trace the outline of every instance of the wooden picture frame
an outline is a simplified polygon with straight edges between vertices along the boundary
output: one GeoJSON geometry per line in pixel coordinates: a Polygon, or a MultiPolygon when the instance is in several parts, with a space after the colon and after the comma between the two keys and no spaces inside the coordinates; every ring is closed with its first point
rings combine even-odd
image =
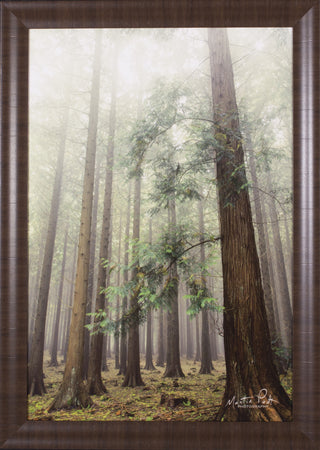
{"type": "Polygon", "coordinates": [[[3,448],[44,449],[166,449],[275,449],[319,449],[320,439],[319,415],[320,391],[318,386],[320,357],[319,270],[319,199],[320,193],[319,178],[319,90],[320,36],[319,32],[320,4],[313,0],[99,0],[60,0],[28,1],[1,1],[1,224],[0,383],[0,444],[3,448]],[[293,398],[294,418],[292,423],[243,423],[129,422],[27,422],[27,331],[28,297],[28,246],[27,242],[28,220],[28,31],[33,28],[160,27],[293,27],[294,85],[294,298],[294,371],[293,398]]]}

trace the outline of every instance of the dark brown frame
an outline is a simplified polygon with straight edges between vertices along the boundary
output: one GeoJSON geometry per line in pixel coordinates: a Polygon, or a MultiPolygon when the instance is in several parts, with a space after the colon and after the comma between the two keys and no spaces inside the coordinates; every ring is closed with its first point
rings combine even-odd
{"type": "Polygon", "coordinates": [[[320,402],[319,337],[319,236],[319,83],[319,35],[320,6],[316,0],[79,0],[31,1],[1,1],[1,258],[0,351],[0,444],[3,448],[100,449],[219,449],[288,449],[305,450],[319,448],[320,439],[319,406],[320,402]],[[28,248],[27,244],[28,180],[28,34],[29,28],[104,27],[156,27],[160,26],[177,27],[254,26],[261,27],[268,26],[293,27],[294,41],[294,400],[294,419],[292,423],[176,423],[70,422],[32,422],[26,420],[27,402],[26,385],[27,337],[28,248]]]}

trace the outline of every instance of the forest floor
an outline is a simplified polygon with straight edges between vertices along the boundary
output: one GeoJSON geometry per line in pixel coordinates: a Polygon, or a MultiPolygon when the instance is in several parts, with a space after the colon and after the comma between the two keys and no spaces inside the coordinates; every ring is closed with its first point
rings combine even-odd
{"type": "MultiPolygon", "coordinates": [[[[107,389],[107,393],[101,396],[91,396],[94,405],[86,409],[61,410],[49,413],[47,411],[62,380],[64,367],[62,363],[57,367],[49,367],[49,360],[47,356],[44,363],[45,383],[48,392],[43,396],[37,396],[29,397],[28,406],[28,420],[81,421],[214,421],[223,397],[226,376],[224,360],[214,361],[214,369],[210,375],[199,375],[200,363],[181,358],[181,363],[185,378],[163,378],[164,368],[158,367],[151,371],[143,369],[145,361],[141,361],[141,373],[145,386],[133,388],[121,387],[123,376],[117,375],[119,370],[114,368],[114,361],[108,361],[109,370],[103,373],[103,380],[107,389]]],[[[290,397],[292,376],[289,372],[286,377],[282,377],[282,382],[290,397]]]]}

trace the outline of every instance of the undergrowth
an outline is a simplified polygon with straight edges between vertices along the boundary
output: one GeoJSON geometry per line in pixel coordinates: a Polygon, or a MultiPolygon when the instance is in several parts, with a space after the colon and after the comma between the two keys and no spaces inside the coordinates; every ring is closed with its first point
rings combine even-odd
{"type": "MultiPolygon", "coordinates": [[[[158,367],[151,371],[140,369],[145,386],[133,388],[121,387],[123,376],[117,375],[119,369],[115,369],[113,360],[108,361],[108,371],[103,373],[103,379],[108,392],[101,396],[91,396],[94,405],[86,409],[62,410],[49,413],[47,411],[62,380],[64,368],[62,364],[57,367],[48,367],[49,358],[46,358],[44,368],[47,393],[42,396],[29,397],[28,406],[28,419],[35,421],[43,420],[66,421],[214,421],[222,400],[226,378],[224,360],[214,361],[214,369],[210,375],[199,375],[200,363],[181,358],[181,364],[186,378],[163,378],[164,368],[158,367]],[[173,405],[168,399],[177,400],[177,405],[173,405]]],[[[282,383],[291,397],[291,372],[286,377],[282,377],[282,383]]],[[[143,359],[140,367],[144,367],[143,359]]]]}

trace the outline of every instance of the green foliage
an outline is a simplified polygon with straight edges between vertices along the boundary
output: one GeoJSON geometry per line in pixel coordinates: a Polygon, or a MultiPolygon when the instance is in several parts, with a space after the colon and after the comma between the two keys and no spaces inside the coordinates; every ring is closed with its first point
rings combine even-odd
{"type": "MultiPolygon", "coordinates": [[[[100,292],[105,294],[109,307],[115,305],[118,298],[136,296],[138,300],[137,310],[129,310],[117,320],[110,320],[105,311],[88,314],[94,317],[94,323],[86,326],[92,334],[99,333],[118,333],[121,325],[122,333],[126,331],[134,319],[141,323],[146,320],[148,310],[163,307],[170,309],[171,303],[171,291],[175,286],[175,280],[170,278],[170,268],[174,263],[178,266],[179,273],[191,282],[195,283],[196,274],[200,270],[203,275],[215,259],[215,252],[212,245],[220,239],[212,235],[203,236],[184,225],[168,225],[163,230],[156,242],[152,244],[137,240],[130,240],[130,253],[132,257],[130,265],[126,267],[107,260],[101,261],[105,267],[114,272],[135,269],[135,277],[128,282],[120,285],[111,284],[100,292]],[[208,260],[200,263],[197,255],[194,250],[204,243],[212,247],[212,251],[208,253],[208,260]]],[[[190,315],[192,309],[198,312],[203,308],[219,310],[216,300],[198,290],[195,295],[190,297],[192,305],[189,309],[190,315]]]]}
{"type": "Polygon", "coordinates": [[[184,298],[190,300],[190,305],[187,310],[187,314],[193,317],[199,313],[203,309],[205,309],[219,312],[223,312],[224,307],[219,304],[217,299],[211,296],[206,284],[204,276],[191,276],[188,282],[189,287],[191,294],[189,295],[184,295],[184,298]]]}

